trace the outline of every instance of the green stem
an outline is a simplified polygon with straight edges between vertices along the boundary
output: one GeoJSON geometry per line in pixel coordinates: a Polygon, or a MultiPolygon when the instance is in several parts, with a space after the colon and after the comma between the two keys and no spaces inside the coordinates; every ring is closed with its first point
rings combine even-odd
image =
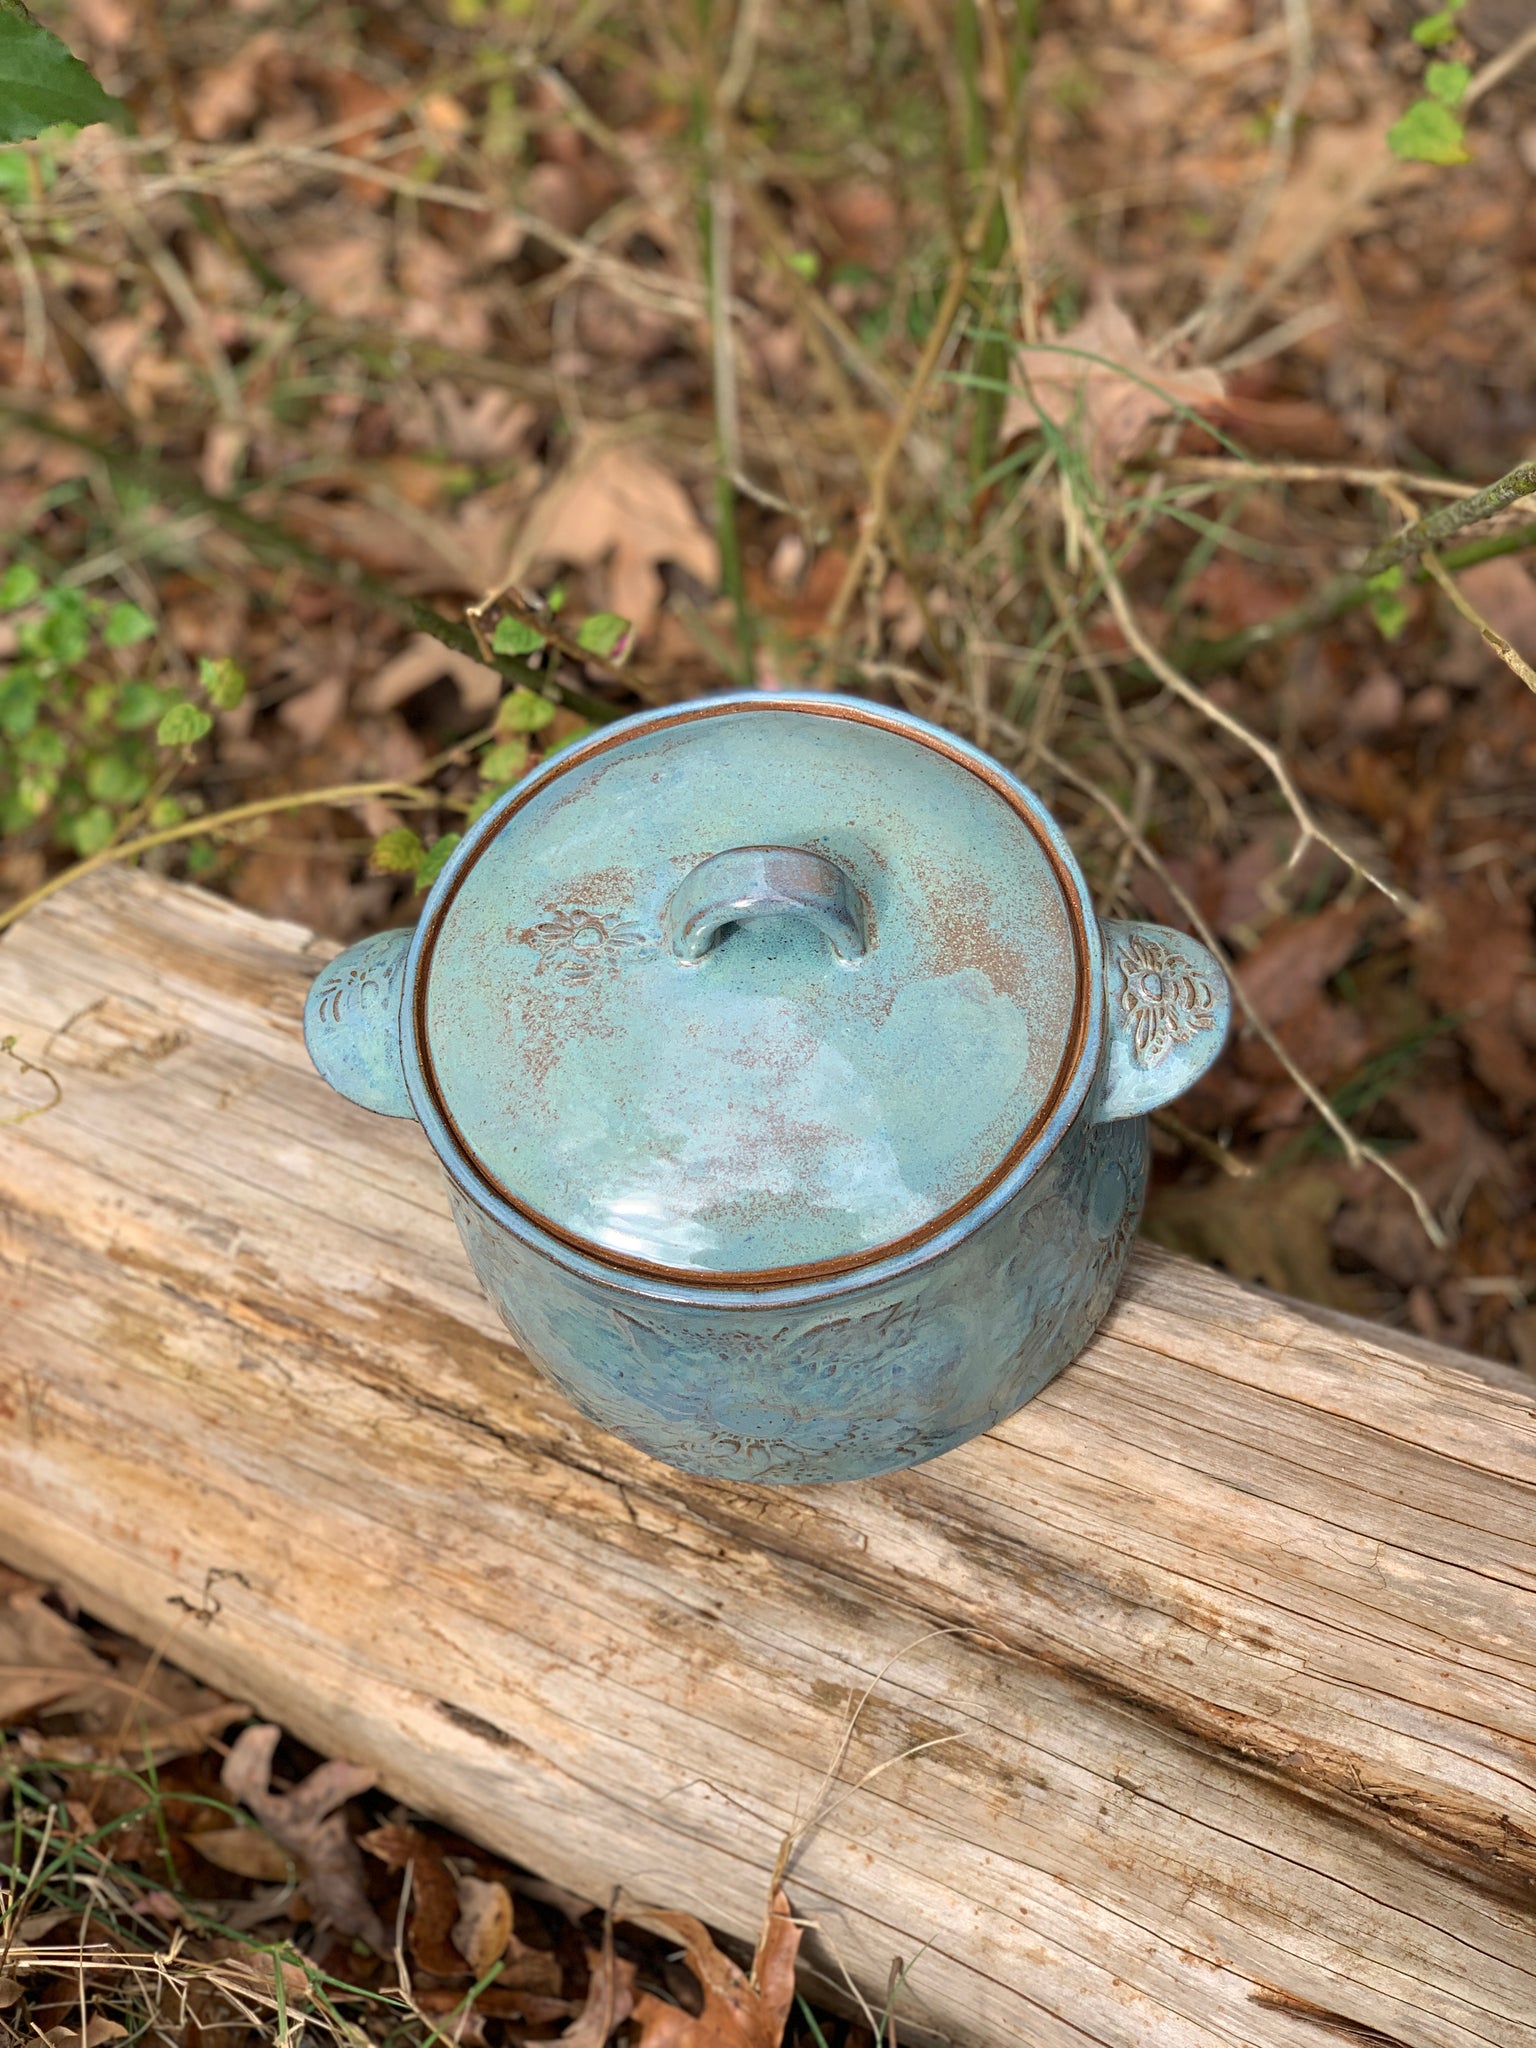
{"type": "MultiPolygon", "coordinates": [[[[1372,595],[1369,579],[1363,574],[1335,578],[1298,605],[1254,626],[1216,640],[1194,640],[1170,651],[1169,660],[1189,673],[1201,674],[1236,665],[1256,650],[1328,626],[1367,603],[1372,595]]],[[[1536,525],[1529,525],[1450,550],[1441,556],[1442,566],[1451,571],[1464,569],[1486,560],[1536,547],[1536,525]]],[[[1141,675],[1142,664],[1130,664],[1125,673],[1141,675]]],[[[1428,582],[1428,571],[1417,571],[1414,581],[1428,582]]]]}

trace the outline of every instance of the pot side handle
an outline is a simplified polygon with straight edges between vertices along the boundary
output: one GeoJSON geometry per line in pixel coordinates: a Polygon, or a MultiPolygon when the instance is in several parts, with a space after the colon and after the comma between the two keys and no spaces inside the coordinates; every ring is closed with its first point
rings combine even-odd
{"type": "Polygon", "coordinates": [[[397,928],[364,939],[335,956],[318,974],[307,995],[303,1020],[306,1047],[318,1072],[341,1095],[367,1109],[400,1118],[414,1115],[406,1088],[401,1055],[401,1007],[405,964],[413,933],[409,929],[397,928]]]}
{"type": "Polygon", "coordinates": [[[1095,1120],[1107,1122],[1146,1114],[1174,1100],[1205,1073],[1223,1050],[1231,1015],[1231,990],[1222,968],[1207,948],[1183,933],[1160,925],[1101,919],[1104,942],[1106,1043],[1102,1088],[1095,1120]]]}

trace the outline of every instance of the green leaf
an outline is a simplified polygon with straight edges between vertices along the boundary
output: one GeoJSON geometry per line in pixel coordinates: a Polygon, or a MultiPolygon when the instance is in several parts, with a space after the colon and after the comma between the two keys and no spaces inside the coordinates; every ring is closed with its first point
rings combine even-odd
{"type": "Polygon", "coordinates": [[[1373,596],[1370,601],[1371,614],[1383,637],[1389,641],[1395,640],[1401,633],[1408,622],[1409,608],[1403,597],[1394,593],[1382,592],[1373,596]]]}
{"type": "Polygon", "coordinates": [[[1449,108],[1436,99],[1425,98],[1413,103],[1387,133],[1388,146],[1398,158],[1440,165],[1454,165],[1471,160],[1464,146],[1464,130],[1461,122],[1449,108]]]}
{"type": "Polygon", "coordinates": [[[119,754],[94,756],[85,767],[85,783],[89,795],[100,802],[122,805],[134,803],[143,796],[148,786],[148,777],[135,763],[119,754]]]}
{"type": "Polygon", "coordinates": [[[424,859],[416,872],[416,885],[419,890],[427,890],[434,883],[455,847],[459,844],[461,835],[456,832],[449,832],[441,836],[427,851],[424,859]]]}
{"type": "Polygon", "coordinates": [[[44,692],[43,682],[34,669],[18,666],[0,684],[0,732],[13,740],[23,737],[33,729],[44,692]]]}
{"type": "Polygon", "coordinates": [[[83,63],[74,57],[63,42],[38,23],[17,0],[0,0],[0,141],[21,141],[35,136],[58,123],[80,126],[105,120],[123,129],[132,124],[125,104],[106,93],[83,63]]]}
{"type": "Polygon", "coordinates": [[[12,205],[23,204],[31,198],[33,189],[28,155],[19,149],[0,150],[0,200],[12,205]]]}
{"type": "Polygon", "coordinates": [[[17,562],[10,565],[0,577],[0,610],[15,609],[29,602],[41,588],[41,580],[36,570],[29,564],[17,562]]]}
{"type": "Polygon", "coordinates": [[[375,872],[417,874],[426,856],[426,850],[418,834],[410,827],[398,827],[382,834],[374,843],[369,856],[369,866],[375,872]]]}
{"type": "Polygon", "coordinates": [[[630,622],[616,614],[598,613],[589,616],[581,624],[577,633],[577,644],[585,651],[601,657],[614,657],[625,643],[631,631],[630,622]]]}
{"type": "Polygon", "coordinates": [[[112,838],[116,822],[112,811],[102,804],[95,804],[73,818],[64,830],[76,853],[83,857],[96,853],[106,846],[112,838]]]}
{"type": "Polygon", "coordinates": [[[199,838],[188,843],[186,858],[187,871],[194,876],[207,874],[216,867],[218,860],[218,850],[210,840],[199,838]]]}
{"type": "Polygon", "coordinates": [[[1464,96],[1472,76],[1469,65],[1458,62],[1436,61],[1427,65],[1424,77],[1425,89],[1434,99],[1451,108],[1457,107],[1464,96]]]}
{"type": "Polygon", "coordinates": [[[76,590],[68,588],[57,588],[46,592],[47,615],[39,629],[37,637],[40,650],[63,665],[72,665],[84,659],[90,645],[91,625],[84,601],[76,590]]]}
{"type": "Polygon", "coordinates": [[[139,730],[157,722],[171,701],[165,690],[145,680],[133,680],[124,684],[118,694],[113,720],[118,729],[125,731],[139,730]]]}
{"type": "Polygon", "coordinates": [[[172,704],[160,718],[156,733],[158,743],[163,746],[186,745],[193,744],[205,737],[212,728],[213,720],[209,714],[188,700],[182,699],[172,704]]]}
{"type": "Polygon", "coordinates": [[[802,278],[813,282],[819,274],[822,260],[814,250],[790,251],[786,258],[789,268],[802,278]]]}
{"type": "Polygon", "coordinates": [[[233,710],[243,699],[246,688],[246,680],[242,671],[232,659],[225,657],[217,659],[202,657],[199,663],[199,682],[210,700],[220,711],[233,710]]]}
{"type": "Polygon", "coordinates": [[[511,656],[525,656],[538,650],[547,644],[545,636],[523,620],[513,617],[505,617],[496,624],[492,640],[492,648],[495,653],[511,656]]]}
{"type": "Polygon", "coordinates": [[[114,648],[127,648],[153,636],[157,630],[154,621],[132,602],[120,602],[111,606],[103,630],[103,638],[107,646],[114,648]]]}
{"type": "Polygon", "coordinates": [[[1403,580],[1402,564],[1393,564],[1367,580],[1366,588],[1373,593],[1394,591],[1401,588],[1403,580]]]}
{"type": "Polygon", "coordinates": [[[479,772],[484,782],[507,785],[522,775],[527,766],[529,755],[529,743],[525,734],[519,734],[487,748],[479,758],[479,772]]]}
{"type": "Polygon", "coordinates": [[[1412,39],[1422,47],[1434,47],[1453,39],[1457,32],[1456,17],[1466,0],[1448,0],[1446,5],[1417,23],[1411,31],[1412,39]]]}
{"type": "Polygon", "coordinates": [[[149,828],[155,831],[168,830],[184,822],[188,815],[183,804],[173,797],[166,796],[157,800],[150,809],[147,821],[149,828]]]}
{"type": "Polygon", "coordinates": [[[499,735],[537,732],[547,726],[555,716],[555,706],[540,694],[520,686],[501,699],[494,723],[494,730],[499,735]]]}

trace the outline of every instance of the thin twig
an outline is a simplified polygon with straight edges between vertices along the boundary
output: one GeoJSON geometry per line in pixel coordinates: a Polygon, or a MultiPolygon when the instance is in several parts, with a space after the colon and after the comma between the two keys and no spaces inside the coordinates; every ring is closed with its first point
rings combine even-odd
{"type": "Polygon", "coordinates": [[[1451,479],[1425,476],[1414,472],[1351,465],[1237,460],[1230,458],[1186,457],[1175,457],[1165,465],[1175,476],[1209,477],[1243,483],[1275,482],[1288,483],[1333,482],[1375,490],[1393,486],[1418,494],[1466,500],[1478,495],[1478,487],[1451,479]]]}
{"type": "Polygon", "coordinates": [[[1532,24],[1503,51],[1476,72],[1468,85],[1461,102],[1462,108],[1470,108],[1536,51],[1536,24],[1532,24]]]}
{"type": "Polygon", "coordinates": [[[1083,518],[1080,534],[1124,637],[1155,677],[1179,698],[1239,742],[1259,759],[1276,781],[1301,830],[1289,861],[1293,868],[1313,841],[1327,847],[1346,867],[1376,888],[1408,919],[1423,927],[1432,915],[1421,903],[1365,863],[1322,825],[1306,801],[1279,751],[1223,706],[1211,699],[1167,660],[1143,631],[1091,520],[1083,518]]]}
{"type": "MultiPolygon", "coordinates": [[[[1366,580],[1428,548],[1434,548],[1468,526],[1486,520],[1512,504],[1536,494],[1536,461],[1527,461],[1475,494],[1419,518],[1401,533],[1372,550],[1361,565],[1359,575],[1366,580]]],[[[1378,488],[1389,490],[1399,483],[1395,474],[1381,479],[1378,488]]],[[[1410,478],[1404,487],[1410,490],[1416,486],[1410,478]]]]}

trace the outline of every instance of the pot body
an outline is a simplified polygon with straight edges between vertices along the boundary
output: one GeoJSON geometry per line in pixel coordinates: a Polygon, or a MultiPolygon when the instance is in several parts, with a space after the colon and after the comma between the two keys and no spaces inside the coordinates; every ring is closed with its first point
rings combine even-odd
{"type": "MultiPolygon", "coordinates": [[[[741,1481],[801,1483],[863,1478],[934,1457],[998,1423],[1034,1395],[1083,1348],[1110,1306],[1140,1215],[1147,1169],[1147,1115],[1194,1083],[1222,1049],[1231,996],[1219,963],[1191,937],[1159,926],[1097,920],[1069,847],[1036,799],[973,748],[902,714],[836,700],[750,697],[641,715],[546,763],[472,828],[441,873],[418,930],[381,933],[343,952],[318,975],[305,1010],[306,1040],[320,1073],[353,1102],[384,1114],[418,1117],[446,1173],[454,1216],[475,1271],[517,1341],[582,1412],[638,1448],[686,1471],[741,1481]],[[893,729],[981,776],[1021,814],[1056,866],[1074,959],[1043,926],[1025,933],[1025,962],[1009,992],[1073,971],[1080,991],[1068,1064],[1055,1093],[995,1174],[923,1231],[849,1262],[774,1264],[720,1275],[605,1255],[591,1237],[556,1228],[510,1184],[479,1168],[427,1074],[423,1018],[435,924],[505,818],[581,760],[652,733],[766,704],[778,715],[836,716],[893,729]]],[[[649,961],[664,937],[680,974],[708,973],[697,964],[724,931],[762,917],[792,916],[852,974],[879,934],[868,925],[850,848],[808,842],[742,845],[685,866],[656,934],[649,867],[640,886],[622,865],[600,879],[627,881],[625,919],[550,910],[546,922],[497,933],[501,899],[481,936],[486,948],[549,943],[577,990],[597,988],[608,957],[566,955],[584,933],[649,961]]],[[[904,1110],[941,1122],[957,1089],[986,1086],[985,1046],[923,1066],[921,1036],[903,1055],[904,1110]]],[[[461,1065],[478,1087],[479,1031],[492,1077],[507,1006],[481,998],[461,1065]]],[[[908,794],[898,771],[889,801],[905,820],[908,794]]],[[[702,820],[683,835],[701,841],[718,821],[702,820]]]]}
{"type": "Polygon", "coordinates": [[[631,1277],[576,1270],[524,1241],[450,1180],[452,1210],[475,1272],[514,1337],[577,1408],[633,1446],[686,1471],[743,1482],[810,1483],[863,1478],[935,1457],[996,1424],[1034,1396],[1083,1348],[1110,1306],[1140,1216],[1147,1170],[1147,1120],[1138,1116],[1103,1123],[1084,1115],[1068,1131],[1038,1173],[974,1231],[920,1264],[817,1299],[731,1297],[717,1301],[639,1288],[631,1277]]]}

